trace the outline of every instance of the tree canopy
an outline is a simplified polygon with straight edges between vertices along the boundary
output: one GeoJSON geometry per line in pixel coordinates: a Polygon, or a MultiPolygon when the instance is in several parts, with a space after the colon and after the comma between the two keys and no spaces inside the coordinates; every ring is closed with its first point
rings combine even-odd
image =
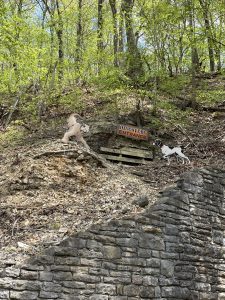
{"type": "Polygon", "coordinates": [[[221,0],[62,0],[0,0],[0,70],[1,74],[0,87],[0,93],[19,93],[31,87],[36,90],[46,90],[63,89],[64,86],[95,82],[105,79],[117,85],[127,82],[134,84],[142,84],[153,76],[173,76],[185,73],[195,74],[201,72],[210,72],[221,71],[224,65],[225,29],[225,3],[221,0]]]}

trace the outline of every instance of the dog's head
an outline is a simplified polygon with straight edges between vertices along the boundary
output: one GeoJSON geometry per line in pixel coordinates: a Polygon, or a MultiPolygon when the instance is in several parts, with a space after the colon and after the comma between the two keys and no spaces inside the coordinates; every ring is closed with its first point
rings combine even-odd
{"type": "Polygon", "coordinates": [[[162,147],[163,144],[161,140],[158,139],[154,141],[156,142],[153,143],[153,145],[158,147],[162,147]]]}
{"type": "Polygon", "coordinates": [[[81,130],[83,133],[87,133],[91,130],[89,130],[89,126],[85,124],[84,124],[82,125],[81,126],[81,130]]]}

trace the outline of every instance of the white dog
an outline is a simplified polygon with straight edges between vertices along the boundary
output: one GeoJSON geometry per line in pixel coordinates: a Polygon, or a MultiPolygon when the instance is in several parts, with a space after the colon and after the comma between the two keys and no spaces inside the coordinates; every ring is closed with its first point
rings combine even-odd
{"type": "Polygon", "coordinates": [[[175,147],[171,149],[171,148],[166,145],[163,144],[160,140],[156,140],[155,143],[152,144],[155,145],[161,148],[161,149],[163,156],[164,159],[167,159],[168,163],[169,166],[170,162],[170,156],[175,154],[176,155],[180,158],[182,159],[182,164],[184,164],[185,160],[189,163],[191,163],[190,162],[189,158],[182,153],[182,151],[181,147],[175,147]]]}
{"type": "Polygon", "coordinates": [[[68,130],[64,135],[62,139],[63,144],[64,143],[68,143],[70,138],[70,137],[75,136],[75,137],[77,141],[82,143],[89,152],[90,148],[87,144],[83,137],[82,133],[86,133],[89,132],[89,126],[85,124],[82,124],[78,122],[76,117],[81,117],[77,114],[71,114],[67,121],[68,126],[68,130]]]}

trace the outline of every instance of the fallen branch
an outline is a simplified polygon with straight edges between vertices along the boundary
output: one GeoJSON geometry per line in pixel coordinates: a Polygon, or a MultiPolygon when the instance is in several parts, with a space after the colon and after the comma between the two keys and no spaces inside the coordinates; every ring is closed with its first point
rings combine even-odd
{"type": "MultiPolygon", "coordinates": [[[[66,155],[66,153],[71,153],[75,154],[73,153],[77,152],[77,149],[68,149],[66,150],[50,151],[48,151],[38,154],[33,157],[33,159],[37,159],[43,156],[53,156],[62,155],[66,155]]],[[[77,153],[77,158],[80,154],[81,153],[77,153]]]]}

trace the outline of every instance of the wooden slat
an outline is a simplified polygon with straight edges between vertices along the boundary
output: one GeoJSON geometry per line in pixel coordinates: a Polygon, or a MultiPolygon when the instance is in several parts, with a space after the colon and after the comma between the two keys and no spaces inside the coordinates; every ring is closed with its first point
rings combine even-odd
{"type": "MultiPolygon", "coordinates": [[[[130,152],[131,153],[137,153],[141,155],[146,155],[145,156],[145,158],[147,158],[152,159],[153,157],[152,153],[149,149],[149,151],[147,150],[136,148],[132,148],[124,147],[122,148],[121,149],[121,150],[130,152]]],[[[139,156],[141,157],[143,156],[139,156]]]]}
{"type": "Polygon", "coordinates": [[[115,149],[103,147],[100,148],[100,149],[102,152],[113,153],[120,155],[125,155],[135,157],[137,157],[149,159],[153,159],[152,154],[150,152],[143,150],[129,148],[115,149]]]}
{"type": "Polygon", "coordinates": [[[148,162],[143,159],[127,158],[128,157],[118,156],[103,154],[106,159],[116,161],[122,162],[126,162],[140,164],[148,164],[146,163],[148,162]]]}

